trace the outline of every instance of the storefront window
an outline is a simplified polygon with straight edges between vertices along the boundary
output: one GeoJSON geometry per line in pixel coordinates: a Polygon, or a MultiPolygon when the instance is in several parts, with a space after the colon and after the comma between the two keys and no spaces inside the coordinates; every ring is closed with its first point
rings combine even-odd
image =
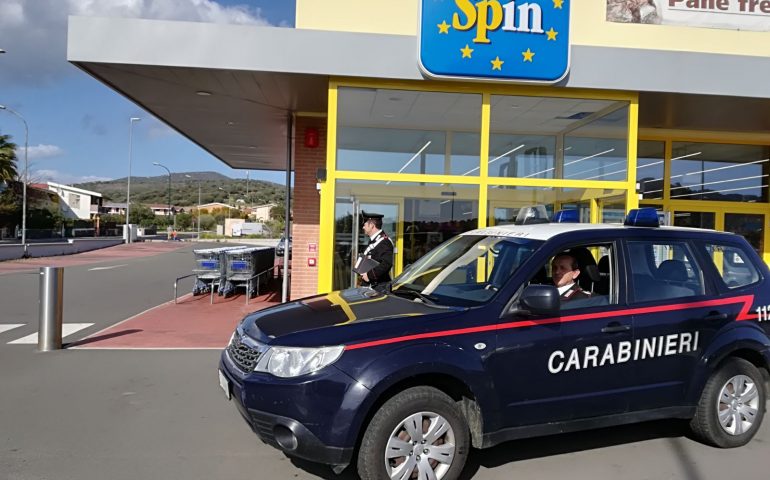
{"type": "Polygon", "coordinates": [[[725,231],[737,234],[744,237],[761,256],[764,251],[763,235],[764,231],[764,220],[765,216],[761,214],[747,214],[725,213],[724,223],[725,231]]]}
{"type": "Polygon", "coordinates": [[[479,176],[481,112],[481,94],[446,93],[364,88],[340,88],[337,139],[337,170],[396,173],[479,176]]]}
{"type": "Polygon", "coordinates": [[[715,220],[716,214],[713,212],[701,212],[679,211],[674,212],[674,218],[673,222],[674,226],[683,227],[687,227],[709,229],[715,229],[715,220]]]}
{"type": "Polygon", "coordinates": [[[549,217],[559,210],[577,210],[581,223],[589,223],[591,219],[591,199],[597,200],[595,208],[601,208],[604,213],[603,222],[608,223],[614,223],[625,217],[625,191],[620,189],[591,189],[513,186],[493,185],[488,190],[490,225],[499,225],[512,224],[521,208],[536,205],[543,205],[549,217]]]}
{"type": "Polygon", "coordinates": [[[396,255],[393,274],[400,272],[401,267],[413,263],[434,247],[460,233],[478,228],[478,186],[446,184],[366,181],[339,180],[336,184],[335,225],[335,254],[333,272],[333,289],[347,288],[355,284],[356,278],[351,272],[351,263],[358,253],[363,251],[368,240],[361,230],[361,211],[385,214],[383,228],[396,245],[396,255]]]}
{"type": "Polygon", "coordinates": [[[624,181],[627,176],[628,102],[559,98],[511,96],[492,96],[491,127],[489,158],[489,175],[497,177],[553,179],[624,181]]]}
{"type": "Polygon", "coordinates": [[[637,166],[637,171],[636,180],[639,185],[639,190],[644,200],[653,199],[663,199],[663,186],[665,154],[665,143],[657,141],[638,141],[637,166]]]}
{"type": "Polygon", "coordinates": [[[770,148],[762,146],[732,145],[679,142],[674,142],[672,151],[670,187],[672,200],[703,200],[745,202],[767,202],[768,172],[768,163],[770,159],[770,148]]]}
{"type": "Polygon", "coordinates": [[[623,181],[627,179],[627,168],[628,162],[627,153],[628,108],[624,102],[615,104],[603,110],[585,118],[588,122],[569,132],[564,138],[564,152],[563,179],[582,180],[623,181]]]}

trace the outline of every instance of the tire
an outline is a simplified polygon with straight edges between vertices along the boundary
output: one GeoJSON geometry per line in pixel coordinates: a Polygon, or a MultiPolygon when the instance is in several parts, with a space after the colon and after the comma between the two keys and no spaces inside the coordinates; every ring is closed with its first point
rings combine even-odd
{"type": "Polygon", "coordinates": [[[712,374],[705,386],[698,404],[694,418],[690,421],[690,426],[695,436],[704,443],[721,448],[732,448],[742,446],[748,443],[759,429],[765,413],[766,399],[765,380],[760,371],[748,361],[738,358],[730,358],[722,364],[718,370],[712,374]]]}
{"type": "Polygon", "coordinates": [[[364,434],[358,455],[358,472],[362,480],[381,480],[394,478],[409,480],[412,472],[420,472],[417,478],[434,478],[423,475],[429,467],[438,480],[454,480],[458,478],[465,464],[470,447],[469,429],[466,421],[456,402],[444,393],[432,387],[415,387],[403,391],[386,401],[373,417],[364,434]],[[388,448],[393,452],[388,455],[388,448]],[[403,452],[402,456],[396,455],[403,452]]]}

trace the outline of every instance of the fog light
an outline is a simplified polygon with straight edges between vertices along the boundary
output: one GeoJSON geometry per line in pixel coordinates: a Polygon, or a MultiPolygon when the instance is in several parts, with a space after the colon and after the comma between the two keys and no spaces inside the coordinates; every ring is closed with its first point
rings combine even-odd
{"type": "Polygon", "coordinates": [[[275,439],[279,446],[285,450],[292,451],[296,449],[298,445],[298,441],[296,437],[292,431],[288,428],[281,425],[277,425],[273,431],[275,439]]]}

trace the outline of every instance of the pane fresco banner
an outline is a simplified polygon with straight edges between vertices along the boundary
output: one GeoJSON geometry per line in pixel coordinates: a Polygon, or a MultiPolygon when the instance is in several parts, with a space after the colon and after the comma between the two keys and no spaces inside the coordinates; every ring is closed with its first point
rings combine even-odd
{"type": "Polygon", "coordinates": [[[657,24],[714,28],[735,30],[770,31],[770,0],[607,0],[606,20],[611,22],[657,24]]]}

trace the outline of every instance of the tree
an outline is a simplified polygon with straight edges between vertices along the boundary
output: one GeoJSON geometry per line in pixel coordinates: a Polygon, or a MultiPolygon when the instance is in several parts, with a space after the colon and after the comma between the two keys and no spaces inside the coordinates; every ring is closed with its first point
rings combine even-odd
{"type": "Polygon", "coordinates": [[[129,217],[130,215],[129,221],[133,224],[137,224],[141,226],[149,226],[157,224],[156,217],[152,210],[148,207],[144,205],[140,204],[132,204],[131,207],[129,217]]]}
{"type": "Polygon", "coordinates": [[[202,230],[212,230],[216,226],[216,222],[215,218],[211,215],[207,214],[202,214],[200,218],[201,226],[202,230]]]}
{"type": "Polygon", "coordinates": [[[274,220],[278,222],[283,222],[285,219],[285,206],[279,204],[271,207],[270,212],[270,217],[274,220]]]}
{"type": "Polygon", "coordinates": [[[7,181],[16,179],[19,176],[16,168],[16,160],[17,162],[16,151],[17,145],[11,142],[10,141],[10,135],[0,135],[0,181],[7,181]]]}

